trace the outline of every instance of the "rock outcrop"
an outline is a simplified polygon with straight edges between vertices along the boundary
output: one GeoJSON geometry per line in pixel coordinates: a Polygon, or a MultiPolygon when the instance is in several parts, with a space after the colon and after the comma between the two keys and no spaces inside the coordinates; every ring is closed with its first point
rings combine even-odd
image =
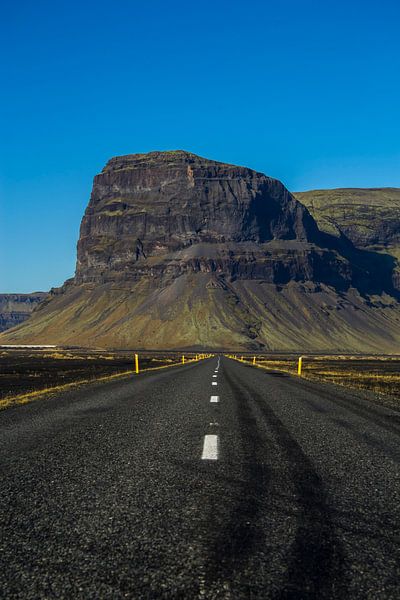
{"type": "Polygon", "coordinates": [[[48,294],[40,292],[30,294],[0,294],[0,332],[16,326],[27,320],[38,305],[48,294]]]}
{"type": "Polygon", "coordinates": [[[160,348],[222,348],[330,350],[390,350],[400,342],[399,308],[390,267],[380,253],[358,250],[345,235],[338,236],[320,230],[310,212],[278,181],[249,169],[208,160],[187,152],[175,151],[123,156],[110,160],[100,174],[95,177],[91,197],[81,225],[75,277],[58,290],[54,290],[29,322],[3,335],[12,343],[72,343],[86,346],[160,348]]]}

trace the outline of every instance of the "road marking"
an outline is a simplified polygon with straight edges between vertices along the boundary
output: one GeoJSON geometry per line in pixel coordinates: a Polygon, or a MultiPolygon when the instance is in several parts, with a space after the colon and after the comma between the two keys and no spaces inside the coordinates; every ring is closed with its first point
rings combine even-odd
{"type": "Polygon", "coordinates": [[[205,435],[204,440],[202,455],[202,460],[218,460],[218,435],[205,435]]]}
{"type": "Polygon", "coordinates": [[[213,378],[217,378],[217,375],[215,374],[214,373],[213,378]]]}
{"type": "Polygon", "coordinates": [[[221,397],[217,396],[213,395],[212,397],[211,395],[210,402],[213,403],[218,403],[220,398],[221,397]]]}
{"type": "Polygon", "coordinates": [[[217,382],[212,381],[212,385],[215,386],[217,386],[217,382]]]}

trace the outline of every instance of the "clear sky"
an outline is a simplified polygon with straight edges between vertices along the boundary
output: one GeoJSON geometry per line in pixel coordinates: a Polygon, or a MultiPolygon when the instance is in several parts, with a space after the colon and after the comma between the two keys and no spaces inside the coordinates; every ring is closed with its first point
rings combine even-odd
{"type": "Polygon", "coordinates": [[[330,187],[400,186],[400,3],[396,0],[246,0],[181,1],[21,0],[2,4],[1,30],[0,159],[0,292],[25,292],[50,289],[73,275],[79,224],[90,193],[92,178],[111,156],[152,150],[185,149],[213,159],[245,165],[282,180],[292,191],[330,187]]]}

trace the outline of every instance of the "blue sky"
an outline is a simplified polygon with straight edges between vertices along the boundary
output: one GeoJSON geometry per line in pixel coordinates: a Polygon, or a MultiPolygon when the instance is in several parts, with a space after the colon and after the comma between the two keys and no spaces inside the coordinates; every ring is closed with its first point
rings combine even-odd
{"type": "Polygon", "coordinates": [[[311,0],[182,2],[178,1],[56,1],[25,1],[3,3],[0,42],[2,74],[0,156],[0,292],[25,292],[50,289],[73,275],[79,224],[90,194],[92,179],[111,156],[160,149],[185,149],[213,159],[245,165],[281,179],[292,191],[316,188],[400,186],[400,38],[398,31],[400,4],[396,1],[311,0]]]}

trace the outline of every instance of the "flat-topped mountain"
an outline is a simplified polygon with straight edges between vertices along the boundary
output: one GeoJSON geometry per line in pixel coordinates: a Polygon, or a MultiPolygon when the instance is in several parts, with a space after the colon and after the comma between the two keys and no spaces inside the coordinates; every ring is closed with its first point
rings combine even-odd
{"type": "Polygon", "coordinates": [[[277,180],[249,169],[205,159],[185,151],[125,155],[111,159],[94,180],[92,194],[81,224],[75,277],[53,292],[27,323],[4,334],[1,339],[14,343],[60,343],[90,346],[141,348],[221,348],[327,350],[359,350],[391,351],[400,341],[400,312],[391,264],[379,253],[357,249],[345,235],[338,236],[319,228],[311,213],[277,180]]]}
{"type": "MultiPolygon", "coordinates": [[[[142,275],[142,269],[164,257],[169,260],[171,252],[181,251],[200,244],[218,244],[225,249],[227,243],[253,242],[257,245],[274,240],[315,241],[318,237],[318,229],[306,209],[284,187],[280,182],[248,169],[204,159],[188,152],[175,151],[130,155],[111,159],[100,174],[95,177],[91,197],[81,225],[76,275],[78,282],[127,280],[142,275]]],[[[189,255],[199,258],[199,251],[190,251],[189,255]]]]}

